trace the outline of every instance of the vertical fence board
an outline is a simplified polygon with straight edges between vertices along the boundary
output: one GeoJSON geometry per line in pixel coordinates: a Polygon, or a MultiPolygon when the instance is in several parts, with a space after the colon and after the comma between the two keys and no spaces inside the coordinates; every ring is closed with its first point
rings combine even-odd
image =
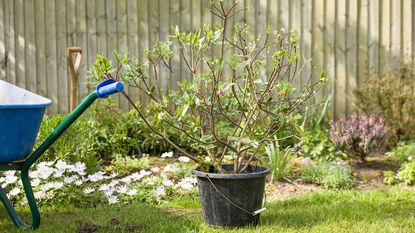
{"type": "Polygon", "coordinates": [[[0,1],[0,80],[6,80],[6,70],[7,58],[6,54],[5,37],[5,22],[4,18],[5,14],[5,9],[3,1],[0,1]]]}
{"type": "MultiPolygon", "coordinates": [[[[138,51],[139,50],[138,45],[139,42],[138,37],[139,33],[138,28],[138,4],[136,0],[132,1],[128,1],[127,4],[127,16],[128,14],[127,22],[128,32],[127,37],[128,51],[129,55],[134,57],[138,57],[139,54],[138,51]]],[[[139,94],[137,88],[131,87],[130,86],[128,91],[131,97],[134,101],[138,101],[139,99],[139,94]]],[[[131,108],[131,106],[128,107],[131,108]]]]}
{"type": "MultiPolygon", "coordinates": [[[[314,38],[313,43],[313,51],[312,49],[313,57],[310,58],[313,59],[313,69],[315,69],[315,73],[314,76],[318,78],[320,74],[320,70],[325,67],[324,59],[325,51],[325,37],[324,37],[326,29],[324,20],[325,8],[325,0],[316,0],[314,9],[316,17],[314,22],[313,29],[314,38]]],[[[320,90],[320,91],[316,93],[316,99],[320,100],[324,98],[324,90],[320,90]]]]}
{"type": "Polygon", "coordinates": [[[82,60],[78,72],[78,103],[88,92],[87,76],[86,74],[89,67],[88,60],[88,53],[89,49],[88,44],[88,32],[87,21],[86,0],[76,0],[76,31],[77,29],[76,36],[76,46],[80,46],[82,49],[82,60]]]}
{"type": "Polygon", "coordinates": [[[358,12],[356,11],[358,3],[358,0],[349,0],[347,8],[348,16],[346,25],[347,29],[346,48],[346,58],[347,84],[346,95],[349,101],[347,105],[346,111],[349,113],[354,111],[353,96],[353,91],[356,87],[357,63],[356,59],[358,50],[357,45],[357,36],[358,28],[356,23],[357,21],[357,16],[358,12]]]}
{"type": "Polygon", "coordinates": [[[358,46],[359,47],[358,54],[357,62],[358,66],[358,75],[356,79],[357,85],[363,84],[362,83],[367,76],[368,72],[367,67],[368,69],[368,44],[367,46],[368,38],[368,31],[369,27],[368,22],[368,0],[361,0],[359,4],[358,21],[359,31],[358,39],[359,37],[358,46]]]}
{"type": "Polygon", "coordinates": [[[402,43],[402,50],[403,54],[402,55],[403,57],[401,62],[407,63],[411,61],[412,51],[412,20],[412,14],[413,14],[412,10],[412,6],[413,2],[410,0],[403,0],[403,3],[401,7],[402,12],[401,16],[403,20],[402,25],[402,43]]]}
{"type": "Polygon", "coordinates": [[[57,76],[58,92],[57,90],[58,96],[58,112],[66,112],[70,109],[68,107],[69,105],[69,99],[68,97],[69,89],[68,85],[69,81],[66,55],[66,49],[67,45],[66,36],[66,12],[65,8],[66,4],[66,0],[60,0],[55,2],[57,3],[56,7],[56,16],[55,21],[56,25],[57,55],[57,76]]]}
{"type": "Polygon", "coordinates": [[[380,25],[381,23],[380,31],[381,29],[380,36],[380,55],[379,53],[380,59],[380,71],[381,73],[385,73],[389,68],[390,64],[390,54],[389,45],[391,40],[390,35],[391,35],[390,30],[391,32],[390,24],[391,26],[390,11],[390,0],[381,0],[380,4],[381,6],[380,18],[381,16],[380,25]]]}
{"type": "Polygon", "coordinates": [[[37,88],[36,85],[37,81],[36,62],[36,48],[34,37],[35,39],[35,19],[34,4],[35,4],[34,0],[29,0],[25,1],[24,10],[25,17],[23,18],[25,27],[24,29],[25,55],[25,62],[26,66],[22,68],[26,71],[26,76],[22,78],[26,79],[26,88],[31,91],[37,92],[37,88]],[[25,39],[29,37],[31,39],[25,39]]]}
{"type": "Polygon", "coordinates": [[[35,24],[36,30],[35,34],[36,48],[36,61],[35,66],[36,64],[37,89],[37,93],[43,96],[48,96],[48,87],[47,89],[48,79],[46,69],[47,69],[46,52],[46,41],[45,37],[46,33],[45,24],[45,0],[37,0],[35,6],[35,24]]]}
{"type": "Polygon", "coordinates": [[[24,32],[25,34],[24,17],[24,7],[23,0],[13,0],[14,6],[14,18],[13,18],[15,26],[15,38],[14,36],[15,44],[15,48],[16,54],[15,52],[16,66],[16,83],[18,87],[26,88],[25,65],[26,67],[25,56],[25,37],[24,32]]]}
{"type": "MultiPolygon", "coordinates": [[[[145,58],[144,50],[149,48],[149,42],[148,40],[149,30],[147,22],[148,20],[148,0],[140,0],[138,1],[139,9],[139,13],[138,11],[139,17],[139,52],[140,56],[139,57],[140,59],[144,64],[145,58]]],[[[144,104],[148,103],[149,100],[145,93],[141,92],[140,97],[140,101],[144,104]]]]}
{"type": "Polygon", "coordinates": [[[392,58],[391,62],[394,67],[399,65],[399,61],[402,57],[401,48],[402,48],[401,39],[402,35],[401,24],[401,11],[400,13],[401,5],[401,0],[393,0],[390,9],[392,13],[391,21],[392,23],[391,28],[392,28],[391,49],[392,54],[392,58]]]}
{"type": "Polygon", "coordinates": [[[47,84],[48,92],[48,96],[53,102],[52,106],[47,109],[51,112],[54,113],[58,111],[58,87],[57,64],[56,32],[56,26],[55,17],[56,13],[55,8],[56,8],[55,1],[45,1],[46,7],[46,50],[47,72],[48,77],[47,84]]]}
{"type": "Polygon", "coordinates": [[[379,73],[379,65],[378,61],[379,53],[379,36],[380,32],[379,17],[379,0],[372,0],[371,2],[370,0],[369,15],[369,20],[370,30],[368,33],[368,43],[369,57],[372,59],[368,59],[368,77],[371,78],[375,77],[375,75],[379,73]]]}
{"type": "MultiPolygon", "coordinates": [[[[327,32],[326,37],[327,39],[325,44],[326,47],[325,52],[327,57],[327,61],[326,65],[327,69],[327,74],[332,83],[327,88],[328,90],[326,94],[331,93],[333,103],[336,103],[337,95],[335,86],[336,82],[336,67],[335,69],[336,61],[335,53],[336,39],[335,25],[336,21],[336,6],[335,1],[328,0],[326,6],[327,16],[325,24],[326,24],[326,28],[327,32]]],[[[331,112],[334,114],[336,111],[336,104],[333,104],[331,112]]]]}

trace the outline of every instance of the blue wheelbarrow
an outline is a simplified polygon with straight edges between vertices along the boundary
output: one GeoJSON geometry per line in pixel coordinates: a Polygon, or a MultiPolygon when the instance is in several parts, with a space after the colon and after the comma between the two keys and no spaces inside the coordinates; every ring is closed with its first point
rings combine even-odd
{"type": "Polygon", "coordinates": [[[0,187],[0,198],[14,224],[20,228],[31,229],[36,229],[40,224],[40,214],[34,196],[29,177],[29,169],[40,157],[62,134],[97,98],[105,98],[112,94],[123,91],[123,83],[115,81],[111,79],[107,79],[99,84],[94,91],[89,94],[67,118],[55,129],[35,151],[32,151],[45,110],[52,103],[50,99],[45,98],[1,80],[0,81],[0,170],[4,171],[9,170],[16,170],[21,172],[21,178],[25,193],[31,213],[32,219],[32,223],[28,224],[22,221],[19,217],[7,196],[3,188],[0,187]]]}

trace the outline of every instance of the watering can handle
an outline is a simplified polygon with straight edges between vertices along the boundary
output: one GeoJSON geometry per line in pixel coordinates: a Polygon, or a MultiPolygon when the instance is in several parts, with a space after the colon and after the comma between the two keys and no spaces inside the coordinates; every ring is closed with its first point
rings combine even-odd
{"type": "Polygon", "coordinates": [[[105,80],[99,84],[98,84],[96,88],[96,92],[98,96],[98,98],[107,98],[109,95],[117,93],[123,91],[123,85],[121,82],[113,80],[114,79],[109,79],[105,80]]]}

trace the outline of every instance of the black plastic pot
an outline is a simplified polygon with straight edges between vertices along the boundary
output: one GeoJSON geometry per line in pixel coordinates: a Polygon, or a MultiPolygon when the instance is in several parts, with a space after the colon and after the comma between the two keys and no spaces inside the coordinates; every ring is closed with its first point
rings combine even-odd
{"type": "MultiPolygon", "coordinates": [[[[210,173],[202,172],[197,169],[193,170],[192,174],[196,175],[199,189],[201,204],[206,223],[212,226],[219,227],[239,227],[247,225],[257,225],[259,221],[259,214],[252,214],[256,211],[261,209],[263,200],[266,176],[272,171],[266,167],[256,166],[250,166],[246,173],[238,174],[230,174],[210,173]]],[[[233,171],[233,165],[223,165],[223,169],[233,171]]]]}

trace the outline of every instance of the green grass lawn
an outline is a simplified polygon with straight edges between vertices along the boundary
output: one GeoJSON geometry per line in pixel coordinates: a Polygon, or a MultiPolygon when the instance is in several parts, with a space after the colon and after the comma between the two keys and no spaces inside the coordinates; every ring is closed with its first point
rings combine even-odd
{"type": "MultiPolygon", "coordinates": [[[[42,209],[42,224],[37,232],[76,232],[82,228],[86,232],[92,232],[96,228],[100,232],[173,232],[177,233],[186,232],[415,232],[415,191],[405,190],[392,190],[388,191],[374,191],[370,192],[352,191],[311,193],[300,197],[267,204],[267,211],[262,214],[260,226],[254,227],[249,227],[237,229],[214,229],[204,224],[201,212],[199,207],[198,200],[186,199],[176,200],[167,206],[158,207],[140,204],[133,204],[122,207],[99,207],[95,209],[64,209],[60,208],[42,209]]],[[[23,230],[17,230],[8,218],[3,208],[0,212],[0,232],[23,232],[23,230]]],[[[28,213],[23,211],[24,215],[28,218],[28,213]]]]}

